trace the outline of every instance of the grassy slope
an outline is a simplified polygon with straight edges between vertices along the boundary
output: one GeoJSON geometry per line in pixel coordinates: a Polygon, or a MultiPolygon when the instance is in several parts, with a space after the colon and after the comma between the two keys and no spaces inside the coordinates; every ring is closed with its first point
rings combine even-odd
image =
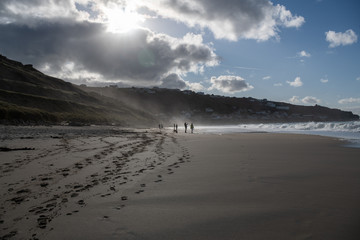
{"type": "Polygon", "coordinates": [[[23,123],[27,122],[36,123],[57,123],[63,121],[69,121],[88,124],[92,123],[101,124],[105,124],[114,123],[122,125],[140,125],[153,124],[154,120],[151,116],[140,111],[131,108],[120,102],[113,99],[106,98],[96,94],[90,94],[83,91],[73,84],[51,77],[45,75],[28,65],[24,65],[18,62],[13,61],[0,56],[0,120],[4,123],[23,123]]]}
{"type": "Polygon", "coordinates": [[[351,113],[319,106],[298,106],[285,103],[274,102],[278,106],[288,106],[290,110],[281,110],[268,106],[266,101],[249,98],[222,97],[197,94],[192,92],[183,92],[178,90],[164,89],[151,89],[119,88],[107,87],[103,88],[85,87],[80,87],[56,78],[45,75],[35,69],[30,65],[24,65],[18,62],[10,60],[0,55],[0,123],[55,123],[66,121],[89,124],[93,123],[100,124],[114,123],[129,126],[153,126],[159,121],[171,123],[175,119],[189,120],[186,114],[191,113],[191,119],[198,122],[214,124],[249,122],[272,122],[324,120],[330,121],[355,120],[359,118],[351,113]],[[215,117],[221,115],[221,120],[215,117]],[[213,109],[207,112],[206,109],[213,109]]]}
{"type": "Polygon", "coordinates": [[[171,119],[178,119],[189,120],[186,114],[191,114],[191,120],[198,122],[209,124],[224,124],[229,123],[234,124],[242,122],[286,122],[290,121],[294,122],[303,121],[336,121],[357,120],[358,116],[352,113],[320,106],[303,106],[295,105],[279,102],[270,102],[278,106],[288,107],[288,110],[282,110],[271,106],[267,100],[259,100],[251,98],[240,98],[215,96],[199,94],[192,92],[183,92],[178,90],[164,89],[144,89],[107,87],[103,88],[89,87],[82,87],[83,90],[90,92],[97,92],[112,98],[118,99],[129,104],[134,108],[140,109],[144,111],[148,111],[171,121],[171,119]],[[216,118],[216,116],[221,116],[221,118],[216,118]]]}

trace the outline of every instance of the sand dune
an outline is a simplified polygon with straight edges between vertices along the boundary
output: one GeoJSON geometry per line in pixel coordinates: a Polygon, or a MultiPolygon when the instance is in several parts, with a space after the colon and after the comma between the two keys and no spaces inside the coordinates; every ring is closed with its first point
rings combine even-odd
{"type": "Polygon", "coordinates": [[[61,127],[12,127],[2,129],[0,147],[8,149],[1,152],[0,173],[0,226],[2,239],[355,239],[359,239],[360,212],[358,204],[360,197],[360,163],[358,159],[360,149],[344,148],[338,140],[313,136],[282,134],[253,133],[218,135],[212,134],[174,134],[168,130],[134,129],[121,129],[106,127],[67,128],[61,127]]]}

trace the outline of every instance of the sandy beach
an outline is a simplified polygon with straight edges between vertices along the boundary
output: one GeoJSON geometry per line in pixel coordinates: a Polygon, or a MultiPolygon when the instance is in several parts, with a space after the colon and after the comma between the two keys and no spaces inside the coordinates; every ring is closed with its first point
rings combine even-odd
{"type": "Polygon", "coordinates": [[[215,134],[175,134],[170,130],[146,129],[123,129],[107,127],[1,127],[0,156],[0,239],[360,239],[360,149],[344,147],[342,141],[330,138],[304,135],[259,133],[215,134]]]}

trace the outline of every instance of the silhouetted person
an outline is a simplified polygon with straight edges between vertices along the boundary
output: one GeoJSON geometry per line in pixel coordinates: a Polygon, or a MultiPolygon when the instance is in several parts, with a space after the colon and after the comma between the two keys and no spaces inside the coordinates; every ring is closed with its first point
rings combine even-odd
{"type": "Polygon", "coordinates": [[[190,126],[191,132],[192,133],[193,133],[194,127],[193,123],[192,122],[190,126]]]}
{"type": "Polygon", "coordinates": [[[185,129],[185,133],[187,133],[187,127],[188,125],[185,121],[184,125],[185,129]]]}
{"type": "Polygon", "coordinates": [[[178,133],[178,125],[177,124],[175,125],[176,133],[178,133]]]}

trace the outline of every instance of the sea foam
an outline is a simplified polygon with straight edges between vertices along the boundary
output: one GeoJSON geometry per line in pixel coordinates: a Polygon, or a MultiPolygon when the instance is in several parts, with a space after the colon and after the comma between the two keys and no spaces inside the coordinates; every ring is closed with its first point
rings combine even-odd
{"type": "Polygon", "coordinates": [[[241,124],[237,125],[215,126],[199,126],[195,128],[200,132],[205,133],[226,133],[249,132],[262,132],[285,133],[307,134],[334,137],[346,140],[350,142],[352,146],[356,147],[360,147],[360,121],[350,121],[348,122],[310,122],[288,123],[280,123],[258,124],[241,124]]]}

